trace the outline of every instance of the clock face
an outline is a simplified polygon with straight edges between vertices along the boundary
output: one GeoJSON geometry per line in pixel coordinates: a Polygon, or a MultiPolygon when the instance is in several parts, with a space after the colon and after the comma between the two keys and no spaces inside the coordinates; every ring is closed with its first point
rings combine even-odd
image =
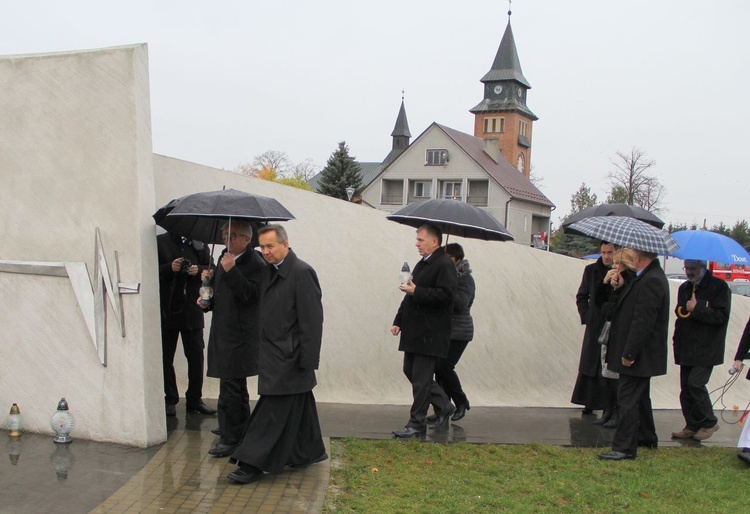
{"type": "Polygon", "coordinates": [[[522,97],[523,91],[520,87],[517,91],[517,94],[519,98],[522,97]]]}
{"type": "Polygon", "coordinates": [[[501,93],[503,89],[501,85],[496,85],[493,90],[495,94],[499,94],[501,93]]]}

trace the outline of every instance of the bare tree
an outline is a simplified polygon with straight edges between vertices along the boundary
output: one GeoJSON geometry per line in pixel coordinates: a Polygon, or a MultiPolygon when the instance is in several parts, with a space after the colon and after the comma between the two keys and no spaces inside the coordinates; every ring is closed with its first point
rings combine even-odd
{"type": "Polygon", "coordinates": [[[630,205],[636,205],[657,213],[662,207],[662,202],[666,192],[665,188],[654,175],[648,173],[649,169],[655,166],[656,162],[647,158],[646,153],[639,148],[633,147],[629,153],[618,151],[615,158],[610,160],[616,168],[608,174],[612,188],[610,198],[619,200],[630,205]]]}
{"type": "Polygon", "coordinates": [[[291,173],[292,178],[298,179],[306,182],[318,173],[318,167],[313,163],[312,159],[309,158],[293,166],[291,173]]]}
{"type": "Polygon", "coordinates": [[[529,171],[529,180],[536,188],[541,190],[544,184],[544,178],[535,172],[535,167],[532,165],[529,171]]]}
{"type": "Polygon", "coordinates": [[[274,171],[279,176],[286,176],[290,171],[292,164],[288,156],[285,152],[270,150],[254,157],[252,165],[256,170],[269,169],[274,171]]]}

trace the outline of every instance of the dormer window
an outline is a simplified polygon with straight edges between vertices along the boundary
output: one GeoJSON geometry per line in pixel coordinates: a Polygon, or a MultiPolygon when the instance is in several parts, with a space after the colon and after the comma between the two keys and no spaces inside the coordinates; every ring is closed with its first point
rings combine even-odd
{"type": "Polygon", "coordinates": [[[426,156],[425,165],[430,166],[443,166],[447,164],[448,160],[448,151],[445,149],[427,149],[426,152],[426,156]]]}

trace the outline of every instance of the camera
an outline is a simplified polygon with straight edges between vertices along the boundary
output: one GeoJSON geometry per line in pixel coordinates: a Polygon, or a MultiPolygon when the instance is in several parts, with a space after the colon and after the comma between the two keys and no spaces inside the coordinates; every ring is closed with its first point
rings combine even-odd
{"type": "Polygon", "coordinates": [[[186,275],[189,271],[189,269],[192,265],[192,261],[190,259],[184,258],[181,265],[180,272],[182,273],[186,273],[186,275]]]}

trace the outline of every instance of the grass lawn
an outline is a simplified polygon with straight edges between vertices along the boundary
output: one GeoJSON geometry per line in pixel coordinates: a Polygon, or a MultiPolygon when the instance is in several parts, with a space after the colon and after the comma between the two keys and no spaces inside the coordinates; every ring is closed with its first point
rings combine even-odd
{"type": "Polygon", "coordinates": [[[349,438],[332,441],[333,463],[324,512],[421,513],[514,512],[664,512],[672,513],[748,512],[746,490],[750,477],[750,468],[736,457],[737,450],[729,448],[661,448],[657,450],[640,450],[636,460],[615,462],[600,461],[597,455],[610,449],[568,448],[535,444],[511,445],[439,444],[392,440],[365,440],[349,438]]]}

